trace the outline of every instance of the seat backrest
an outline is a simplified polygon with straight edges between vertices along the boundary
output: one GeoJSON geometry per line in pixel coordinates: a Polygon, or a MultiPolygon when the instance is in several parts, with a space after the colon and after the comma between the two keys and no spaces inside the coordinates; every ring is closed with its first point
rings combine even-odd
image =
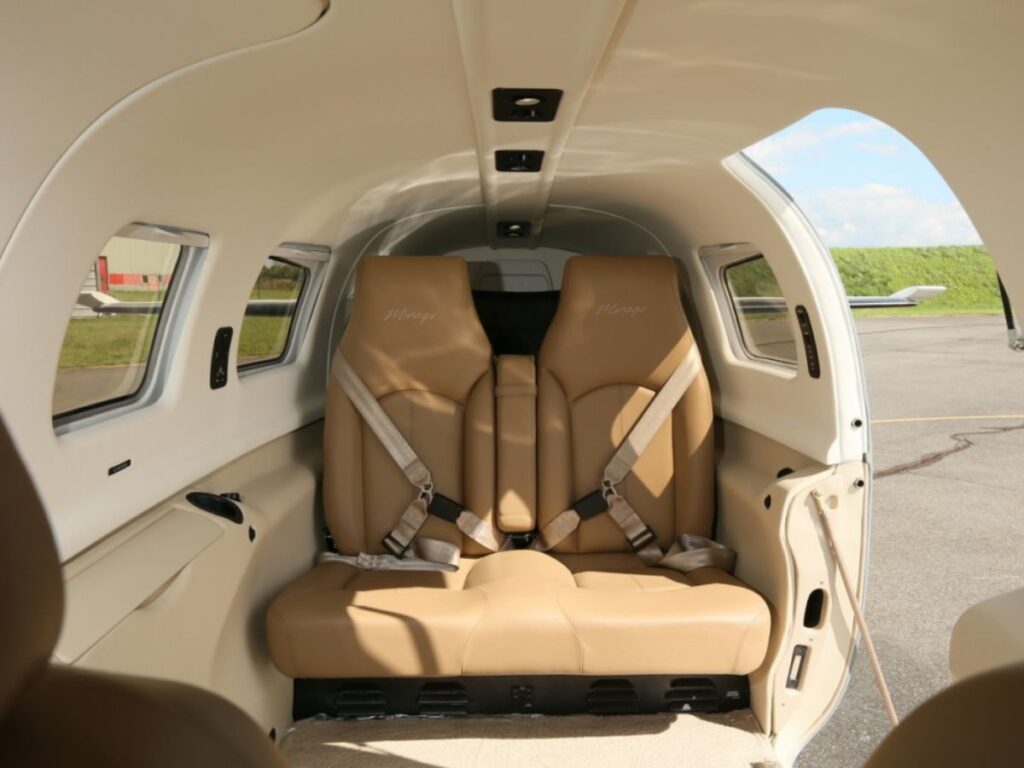
{"type": "Polygon", "coordinates": [[[1019,662],[967,678],[941,691],[914,710],[889,733],[865,764],[865,768],[903,768],[907,766],[928,766],[934,768],[969,766],[1003,766],[1020,765],[1024,754],[1024,740],[1020,735],[1021,713],[1024,709],[1024,663],[1019,662]]]}
{"type": "MultiPolygon", "coordinates": [[[[490,346],[474,309],[466,264],[458,257],[387,257],[364,257],[357,271],[355,301],[339,350],[431,472],[438,492],[457,500],[486,521],[493,523],[495,477],[494,382],[490,346]]],[[[325,421],[324,474],[325,518],[341,553],[382,552],[381,540],[395,525],[416,492],[343,392],[338,382],[332,378],[328,385],[325,421]]],[[[467,554],[484,554],[484,550],[450,523],[431,517],[420,532],[422,536],[453,542],[467,554]]]]}
{"type": "Polygon", "coordinates": [[[0,486],[3,496],[0,500],[0,565],[4,587],[0,592],[0,614],[4,619],[4,628],[0,635],[0,721],[17,699],[44,670],[58,638],[63,614],[63,587],[56,548],[39,497],[4,425],[0,421],[0,486]]]}
{"type": "MultiPolygon", "coordinates": [[[[538,524],[542,528],[581,496],[599,488],[605,466],[638,418],[695,342],[680,301],[678,272],[670,258],[658,256],[576,256],[567,262],[558,309],[541,349],[538,370],[538,524]]],[[[654,529],[664,550],[681,533],[710,535],[714,509],[714,462],[712,401],[707,376],[702,370],[619,489],[644,521],[654,529]]],[[[605,514],[583,521],[576,532],[555,547],[558,552],[628,552],[629,545],[618,526],[605,514]]]]}

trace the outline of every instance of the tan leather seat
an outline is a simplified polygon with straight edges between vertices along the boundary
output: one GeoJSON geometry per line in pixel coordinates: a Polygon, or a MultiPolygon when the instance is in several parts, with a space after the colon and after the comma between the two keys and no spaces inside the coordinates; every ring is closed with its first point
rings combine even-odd
{"type": "MultiPolygon", "coordinates": [[[[613,257],[582,256],[570,259],[565,270],[559,308],[541,350],[538,374],[539,527],[545,526],[575,500],[600,487],[603,470],[623,438],[695,342],[679,300],[678,274],[670,258],[655,256],[613,257]]],[[[747,674],[764,661],[770,628],[769,607],[758,594],[727,573],[707,567],[684,575],[667,569],[646,567],[633,553],[621,530],[608,515],[588,519],[552,552],[573,574],[579,590],[565,594],[561,604],[586,650],[585,670],[597,674],[666,673],[747,674]]],[[[712,403],[706,375],[702,371],[619,489],[657,536],[661,549],[667,550],[676,536],[685,533],[711,536],[714,513],[714,448],[712,403]]]]}
{"type": "MultiPolygon", "coordinates": [[[[421,533],[426,536],[460,543],[463,556],[458,572],[362,571],[343,563],[324,562],[284,590],[271,605],[266,622],[274,662],[285,675],[310,678],[415,677],[580,672],[582,651],[559,604],[561,590],[576,588],[568,569],[538,551],[516,551],[488,554],[449,523],[431,518],[421,533]]],[[[368,257],[360,264],[353,312],[339,348],[433,474],[438,491],[459,500],[485,521],[495,523],[495,389],[490,346],[473,307],[465,261],[449,257],[368,257]]],[[[381,541],[410,501],[411,487],[356,411],[337,382],[331,380],[328,391],[324,461],[325,517],[340,553],[383,552],[381,541]]],[[[517,508],[513,525],[532,529],[531,509],[517,508]]]]}
{"type": "Polygon", "coordinates": [[[4,616],[4,629],[0,634],[0,765],[9,768],[24,766],[82,766],[88,768],[114,766],[166,766],[284,768],[284,758],[248,716],[224,699],[191,686],[134,677],[96,673],[46,663],[58,637],[62,615],[63,589],[57,555],[40,501],[5,428],[0,421],[0,559],[4,588],[0,593],[0,615],[4,616]]]}
{"type": "MultiPolygon", "coordinates": [[[[553,556],[532,550],[485,554],[448,523],[430,519],[429,536],[460,542],[465,556],[457,572],[361,571],[344,563],[325,562],[286,588],[268,611],[267,626],[272,657],[281,672],[299,678],[420,677],[512,675],[747,674],[763,662],[769,626],[768,608],[759,596],[726,573],[708,568],[687,575],[643,566],[608,521],[591,520],[553,556]]],[[[495,474],[495,393],[489,346],[473,309],[465,262],[443,257],[364,259],[357,277],[357,299],[339,348],[431,470],[442,494],[457,496],[481,517],[518,531],[532,526],[536,506],[531,429],[505,422],[501,433],[512,446],[497,459],[518,464],[495,474]],[[514,498],[501,516],[494,513],[496,480],[504,498],[514,498]]],[[[540,511],[549,517],[595,486],[615,444],[693,339],[684,323],[671,262],[641,258],[620,261],[577,259],[570,262],[562,304],[542,356],[540,399],[540,511]],[[624,302],[642,303],[647,309],[630,314],[617,308],[624,302]]],[[[407,505],[411,488],[336,383],[328,391],[325,448],[325,516],[341,553],[381,552],[380,542],[407,505]]],[[[667,542],[677,532],[708,533],[714,511],[710,396],[702,377],[626,486],[632,502],[667,542]]],[[[506,375],[500,397],[504,422],[521,418],[534,384],[522,358],[501,366],[506,375]]]]}

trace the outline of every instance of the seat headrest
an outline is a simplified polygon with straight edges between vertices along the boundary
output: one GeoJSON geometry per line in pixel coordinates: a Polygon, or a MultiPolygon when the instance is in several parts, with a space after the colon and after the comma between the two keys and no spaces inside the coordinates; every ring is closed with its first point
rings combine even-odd
{"type": "Polygon", "coordinates": [[[4,424],[0,419],[0,570],[3,587],[0,591],[0,614],[3,618],[3,629],[0,633],[0,720],[8,713],[14,703],[45,667],[58,638],[63,614],[63,585],[56,548],[41,502],[24,465],[4,424]]]}
{"type": "Polygon", "coordinates": [[[461,258],[444,256],[416,257],[401,256],[365,257],[358,267],[353,309],[339,348],[377,399],[389,393],[404,390],[424,390],[443,395],[456,402],[464,403],[473,385],[489,368],[491,361],[490,345],[474,308],[466,263],[461,258]]]}
{"type": "Polygon", "coordinates": [[[631,384],[657,390],[665,383],[694,342],[680,299],[678,273],[672,259],[662,256],[574,256],[566,264],[558,309],[541,349],[540,365],[555,374],[570,401],[599,387],[617,384],[631,384]]]}

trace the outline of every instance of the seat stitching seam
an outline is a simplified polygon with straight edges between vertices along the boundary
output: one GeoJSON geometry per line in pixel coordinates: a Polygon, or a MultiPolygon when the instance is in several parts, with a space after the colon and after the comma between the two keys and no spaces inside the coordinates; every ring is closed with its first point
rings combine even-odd
{"type": "MultiPolygon", "coordinates": [[[[585,647],[581,640],[576,627],[571,619],[566,612],[562,603],[562,595],[565,590],[559,590],[555,597],[557,606],[566,623],[569,627],[573,636],[577,643],[579,654],[578,669],[578,673],[582,674],[585,667],[585,647]]],[[[577,584],[576,589],[580,589],[577,584]]]]}
{"type": "Polygon", "coordinates": [[[642,384],[638,384],[634,382],[624,382],[618,381],[599,385],[578,395],[568,402],[575,403],[585,397],[594,393],[605,389],[621,387],[634,387],[639,391],[649,392],[652,396],[657,394],[657,390],[648,387],[642,384]]]}
{"type": "Polygon", "coordinates": [[[747,622],[747,626],[740,637],[740,640],[737,646],[732,666],[733,670],[736,670],[741,651],[742,651],[745,640],[748,634],[760,617],[761,611],[759,611],[747,622]]]}
{"type": "Polygon", "coordinates": [[[466,665],[466,657],[468,648],[476,634],[487,610],[489,602],[486,592],[481,589],[473,587],[467,590],[464,587],[462,591],[478,591],[481,595],[484,602],[484,605],[475,621],[472,629],[464,642],[460,658],[460,670],[461,674],[465,675],[466,665]]]}
{"type": "Polygon", "coordinates": [[[294,639],[290,630],[280,611],[276,605],[271,605],[270,613],[275,615],[278,623],[281,627],[287,639],[287,648],[288,656],[292,669],[298,673],[299,669],[293,646],[294,644],[294,639]]]}

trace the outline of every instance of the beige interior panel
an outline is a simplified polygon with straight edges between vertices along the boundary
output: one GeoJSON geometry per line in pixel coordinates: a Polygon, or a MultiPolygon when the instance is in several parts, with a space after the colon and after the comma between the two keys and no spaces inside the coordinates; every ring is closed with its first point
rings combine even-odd
{"type": "Polygon", "coordinates": [[[6,117],[0,125],[0,144],[4,149],[4,183],[0,188],[0,245],[4,244],[31,196],[53,166],[54,162],[97,117],[134,91],[171,72],[216,55],[293,34],[315,22],[327,5],[327,0],[247,0],[244,7],[227,0],[116,0],[102,3],[50,2],[5,3],[0,24],[0,100],[6,117]]]}
{"type": "Polygon", "coordinates": [[[723,450],[718,473],[719,511],[717,538],[738,552],[735,576],[760,591],[772,608],[772,632],[766,662],[751,675],[751,708],[768,733],[772,733],[779,756],[793,756],[824,718],[846,685],[853,640],[853,614],[826,546],[809,495],[815,488],[825,493],[831,525],[854,584],[861,584],[861,567],[867,527],[867,492],[855,482],[866,479],[865,465],[856,463],[833,467],[824,466],[749,430],[727,422],[722,424],[723,450]],[[807,597],[817,587],[825,590],[825,613],[819,625],[809,628],[802,626],[807,597]],[[797,689],[787,688],[786,684],[794,647],[799,644],[809,647],[797,689]]]}
{"type": "Polygon", "coordinates": [[[820,490],[824,495],[829,523],[859,600],[863,601],[864,577],[863,565],[867,546],[867,491],[856,483],[867,479],[866,466],[860,463],[849,463],[833,468],[828,477],[801,484],[794,491],[786,521],[786,542],[794,558],[793,607],[790,635],[783,643],[774,680],[774,707],[773,718],[776,748],[780,755],[794,755],[827,719],[841,698],[849,675],[856,640],[853,612],[831,555],[827,550],[821,525],[810,492],[820,490]],[[825,609],[820,625],[805,628],[803,619],[806,602],[811,591],[819,588],[825,591],[825,609]],[[786,686],[794,647],[804,644],[808,648],[798,686],[794,689],[786,686]]]}
{"type": "Polygon", "coordinates": [[[65,580],[65,597],[67,606],[63,630],[55,651],[56,660],[72,664],[108,632],[163,587],[224,533],[224,528],[211,516],[194,508],[172,507],[130,538],[65,580]]]}
{"type": "Polygon", "coordinates": [[[150,584],[156,580],[153,548],[157,534],[169,545],[180,514],[194,514],[184,498],[185,491],[240,492],[244,521],[241,525],[196,511],[204,523],[217,529],[217,535],[161,590],[141,604],[74,661],[77,667],[187,681],[221,694],[250,714],[266,731],[275,726],[280,733],[290,723],[291,681],[276,671],[269,659],[262,622],[270,598],[285,584],[310,568],[322,535],[318,517],[322,425],[318,423],[260,448],[193,485],[140,518],[141,531],[130,526],[64,566],[68,590],[64,637],[72,649],[80,648],[98,623],[87,610],[111,598],[110,578],[150,584]]]}

